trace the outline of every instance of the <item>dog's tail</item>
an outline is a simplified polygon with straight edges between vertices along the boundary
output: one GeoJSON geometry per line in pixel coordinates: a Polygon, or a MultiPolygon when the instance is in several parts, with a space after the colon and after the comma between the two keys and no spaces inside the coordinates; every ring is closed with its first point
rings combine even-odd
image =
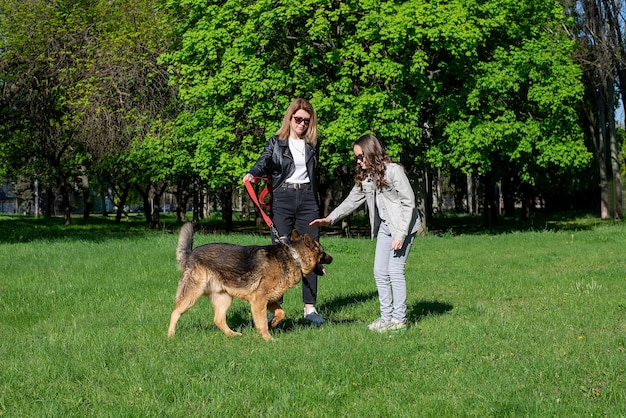
{"type": "Polygon", "coordinates": [[[177,247],[176,257],[180,270],[184,270],[188,258],[192,251],[193,241],[194,228],[192,223],[186,222],[182,227],[179,234],[178,246],[177,247]]]}

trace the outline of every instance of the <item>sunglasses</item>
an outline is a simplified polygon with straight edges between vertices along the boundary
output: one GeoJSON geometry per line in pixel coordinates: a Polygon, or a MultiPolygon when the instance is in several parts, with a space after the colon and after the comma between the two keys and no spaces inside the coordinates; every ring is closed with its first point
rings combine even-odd
{"type": "Polygon", "coordinates": [[[364,160],[364,154],[358,154],[360,155],[355,155],[355,157],[354,157],[357,162],[363,162],[364,160]]]}
{"type": "Polygon", "coordinates": [[[293,118],[297,125],[301,124],[303,121],[305,125],[309,125],[310,121],[310,119],[296,116],[293,116],[293,118]]]}

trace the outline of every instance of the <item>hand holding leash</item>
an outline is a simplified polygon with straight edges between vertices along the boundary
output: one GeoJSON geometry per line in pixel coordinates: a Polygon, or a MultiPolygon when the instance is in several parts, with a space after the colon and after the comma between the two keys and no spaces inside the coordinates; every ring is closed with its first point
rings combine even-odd
{"type": "Polygon", "coordinates": [[[267,186],[261,194],[261,199],[257,198],[256,194],[253,187],[251,183],[265,178],[254,177],[249,173],[244,176],[243,181],[250,197],[252,199],[266,223],[269,227],[272,234],[277,241],[282,241],[278,231],[274,225],[271,219],[261,206],[261,202],[262,202],[266,194],[271,193],[271,182],[269,182],[269,179],[265,179],[267,183],[267,186]]]}

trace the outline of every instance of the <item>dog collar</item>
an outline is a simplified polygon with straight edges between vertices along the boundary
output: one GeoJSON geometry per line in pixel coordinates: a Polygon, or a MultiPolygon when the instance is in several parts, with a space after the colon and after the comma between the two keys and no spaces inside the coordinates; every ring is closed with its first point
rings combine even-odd
{"type": "Polygon", "coordinates": [[[302,268],[301,262],[297,252],[290,246],[288,246],[289,249],[293,258],[294,258],[297,264],[300,269],[302,268]]]}

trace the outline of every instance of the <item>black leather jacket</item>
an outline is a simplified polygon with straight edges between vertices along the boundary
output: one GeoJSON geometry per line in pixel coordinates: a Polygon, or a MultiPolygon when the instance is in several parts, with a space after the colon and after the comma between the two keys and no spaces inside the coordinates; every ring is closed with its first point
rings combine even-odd
{"type": "MultiPolygon", "coordinates": [[[[250,170],[249,173],[256,177],[271,176],[272,188],[277,189],[292,175],[295,170],[295,166],[292,154],[288,144],[288,140],[279,140],[278,136],[274,135],[268,140],[262,153],[255,164],[250,170]]],[[[305,157],[307,170],[311,185],[316,201],[319,207],[319,201],[316,172],[318,162],[318,158],[316,150],[307,140],[305,144],[305,157]]]]}

